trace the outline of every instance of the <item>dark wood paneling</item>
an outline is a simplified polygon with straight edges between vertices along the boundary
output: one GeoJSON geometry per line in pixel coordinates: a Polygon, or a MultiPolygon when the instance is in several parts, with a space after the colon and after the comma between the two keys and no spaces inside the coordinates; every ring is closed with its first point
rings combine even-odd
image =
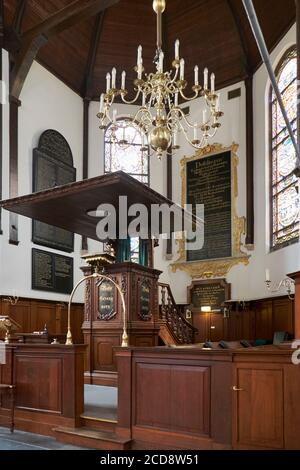
{"type": "Polygon", "coordinates": [[[136,382],[135,395],[135,401],[137,404],[134,422],[135,426],[144,426],[157,428],[174,432],[185,432],[204,435],[209,435],[210,427],[209,415],[210,405],[209,391],[210,389],[210,370],[206,367],[153,364],[149,364],[137,363],[135,371],[136,382]],[[144,400],[137,399],[142,393],[144,397],[144,400]]]}
{"type": "Polygon", "coordinates": [[[62,399],[61,382],[62,364],[60,358],[42,357],[35,357],[29,355],[25,357],[16,357],[15,366],[15,375],[18,383],[16,405],[19,408],[23,408],[29,410],[41,410],[45,412],[57,413],[62,414],[62,399]]]}
{"type": "MultiPolygon", "coordinates": [[[[3,315],[7,315],[14,319],[20,326],[19,333],[31,333],[34,331],[42,331],[46,323],[48,331],[50,336],[61,335],[65,335],[67,330],[67,304],[33,299],[20,298],[16,305],[12,305],[4,296],[0,296],[0,310],[3,315]]],[[[82,304],[73,304],[71,312],[71,321],[73,340],[75,344],[83,344],[83,337],[81,329],[83,319],[83,310],[84,308],[82,304]]]]}
{"type": "Polygon", "coordinates": [[[198,329],[198,333],[196,334],[195,343],[203,342],[209,339],[216,342],[221,340],[236,341],[243,339],[251,340],[262,339],[272,341],[275,332],[281,331],[288,332],[290,336],[294,336],[294,302],[286,297],[254,301],[245,304],[245,310],[239,309],[230,311],[228,317],[224,318],[223,314],[210,314],[193,311],[193,326],[198,329]],[[216,327],[211,330],[211,326],[216,327]]]}
{"type": "Polygon", "coordinates": [[[109,370],[116,370],[116,365],[113,352],[113,347],[120,345],[120,334],[117,334],[113,331],[105,335],[98,334],[93,337],[93,363],[94,371],[109,370]]]}
{"type": "Polygon", "coordinates": [[[284,407],[283,384],[283,372],[282,368],[270,366],[259,368],[254,364],[248,364],[246,368],[237,366],[237,385],[241,390],[239,394],[236,411],[237,429],[237,445],[279,449],[284,448],[284,407]]]}
{"type": "Polygon", "coordinates": [[[197,348],[130,348],[117,350],[119,376],[118,385],[118,422],[116,433],[121,436],[134,439],[131,446],[135,449],[247,449],[260,450],[299,449],[300,441],[298,429],[300,424],[300,406],[299,402],[300,372],[291,362],[293,352],[290,347],[265,346],[261,348],[230,351],[215,350],[207,351],[197,348]]]}
{"type": "Polygon", "coordinates": [[[260,302],[255,306],[256,324],[256,331],[255,335],[257,339],[273,339],[272,316],[272,301],[266,301],[264,302],[260,302]]]}
{"type": "MultiPolygon", "coordinates": [[[[16,343],[7,347],[8,359],[6,365],[0,365],[0,379],[6,383],[15,383],[17,392],[15,418],[16,428],[40,434],[53,435],[55,426],[66,426],[75,427],[80,424],[84,406],[83,394],[84,386],[84,373],[83,369],[85,345],[74,345],[74,346],[38,344],[33,345],[16,343]]],[[[0,423],[6,424],[7,409],[0,408],[0,423]]]]}

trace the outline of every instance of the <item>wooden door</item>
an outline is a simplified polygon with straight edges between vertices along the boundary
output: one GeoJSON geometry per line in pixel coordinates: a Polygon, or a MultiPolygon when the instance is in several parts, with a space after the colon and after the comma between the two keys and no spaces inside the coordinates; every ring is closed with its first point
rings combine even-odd
{"type": "Polygon", "coordinates": [[[283,449],[284,445],[284,421],[283,416],[284,410],[283,383],[284,379],[283,368],[279,365],[266,364],[262,365],[261,364],[237,364],[235,370],[235,379],[234,384],[239,391],[233,391],[233,411],[234,415],[233,442],[234,448],[247,449],[260,448],[269,449],[283,449]]]}

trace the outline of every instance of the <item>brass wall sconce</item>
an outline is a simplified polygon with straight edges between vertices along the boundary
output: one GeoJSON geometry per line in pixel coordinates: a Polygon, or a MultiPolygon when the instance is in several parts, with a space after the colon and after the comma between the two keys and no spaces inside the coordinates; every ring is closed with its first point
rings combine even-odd
{"type": "Polygon", "coordinates": [[[17,296],[9,296],[3,299],[3,301],[7,303],[9,303],[13,306],[17,305],[18,301],[19,301],[19,297],[17,296]]]}
{"type": "Polygon", "coordinates": [[[82,283],[90,279],[94,279],[98,278],[100,279],[104,279],[110,282],[115,286],[119,293],[121,298],[123,314],[123,327],[122,342],[121,347],[128,347],[128,337],[126,325],[126,309],[125,298],[123,293],[119,285],[109,277],[103,274],[95,273],[91,274],[93,275],[86,276],[79,281],[74,288],[70,296],[68,307],[68,328],[66,341],[65,345],[73,345],[72,335],[71,328],[71,308],[72,300],[77,289],[82,283]]]}
{"type": "Polygon", "coordinates": [[[286,290],[288,297],[290,300],[294,300],[295,296],[292,292],[292,288],[294,287],[295,283],[296,282],[292,279],[287,277],[282,279],[277,285],[272,284],[271,280],[270,279],[270,273],[269,269],[266,269],[266,279],[265,281],[267,288],[269,292],[274,293],[278,292],[283,288],[286,290]]]}

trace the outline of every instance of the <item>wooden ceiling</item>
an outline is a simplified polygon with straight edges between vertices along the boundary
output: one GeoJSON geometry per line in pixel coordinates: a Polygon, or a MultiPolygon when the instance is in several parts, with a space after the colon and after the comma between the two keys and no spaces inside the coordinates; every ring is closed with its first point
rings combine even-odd
{"type": "MultiPolygon", "coordinates": [[[[136,60],[136,51],[139,44],[143,45],[143,54],[146,71],[152,71],[156,40],[156,21],[152,6],[152,0],[116,0],[115,4],[106,9],[103,13],[79,16],[78,21],[70,26],[49,36],[47,43],[38,49],[37,60],[79,94],[95,100],[105,88],[105,75],[113,66],[117,67],[119,81],[121,71],[125,69],[130,83],[135,77],[133,70],[136,60]]],[[[261,61],[241,0],[167,0],[167,9],[163,16],[164,48],[170,66],[174,53],[174,42],[179,37],[181,44],[181,54],[186,60],[186,73],[190,83],[193,79],[193,68],[196,63],[202,70],[205,66],[216,73],[217,88],[240,81],[257,69],[261,61]]],[[[4,15],[6,26],[15,28],[19,24],[20,45],[30,30],[59,11],[78,2],[70,0],[4,0],[4,15]]],[[[295,0],[254,0],[255,8],[265,36],[268,48],[272,50],[295,21],[295,0]]],[[[83,5],[88,0],[81,0],[83,5]]],[[[98,0],[99,5],[105,0],[98,0]]]]}

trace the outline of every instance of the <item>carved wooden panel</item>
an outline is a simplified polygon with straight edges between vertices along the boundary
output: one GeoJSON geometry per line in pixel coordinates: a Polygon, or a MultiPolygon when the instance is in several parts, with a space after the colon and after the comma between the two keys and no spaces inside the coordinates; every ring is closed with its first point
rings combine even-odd
{"type": "Polygon", "coordinates": [[[186,432],[197,434],[208,435],[210,427],[209,417],[210,411],[210,368],[208,367],[154,364],[141,363],[136,363],[135,372],[135,400],[136,406],[134,424],[138,426],[154,427],[159,429],[177,432],[186,432]],[[143,396],[143,401],[137,398],[143,396]]]}
{"type": "Polygon", "coordinates": [[[19,408],[62,414],[62,383],[61,379],[62,367],[62,362],[61,358],[41,357],[29,356],[21,357],[16,356],[15,361],[15,376],[17,393],[16,406],[19,408]]]}
{"type": "Polygon", "coordinates": [[[108,335],[98,335],[93,337],[93,370],[116,370],[115,358],[113,352],[113,347],[120,345],[120,336],[115,334],[108,335]]]}

